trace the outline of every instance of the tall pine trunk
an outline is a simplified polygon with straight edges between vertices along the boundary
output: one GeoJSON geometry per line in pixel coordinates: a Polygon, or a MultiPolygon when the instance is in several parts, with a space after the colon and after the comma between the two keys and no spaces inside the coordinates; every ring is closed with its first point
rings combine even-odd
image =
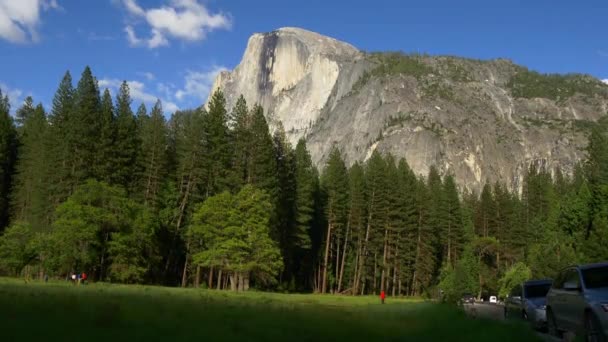
{"type": "Polygon", "coordinates": [[[349,239],[350,224],[349,224],[346,231],[344,245],[342,255],[342,259],[340,267],[340,272],[338,280],[338,293],[342,292],[341,291],[341,287],[344,273],[346,256],[347,254],[348,239],[349,239]]]}
{"type": "Polygon", "coordinates": [[[387,266],[387,262],[388,242],[388,228],[385,228],[384,244],[383,249],[383,261],[382,265],[381,278],[380,291],[384,291],[386,290],[385,285],[387,266]]]}
{"type": "Polygon", "coordinates": [[[331,236],[332,226],[331,222],[328,226],[326,241],[325,252],[323,270],[322,282],[321,293],[326,293],[327,275],[329,251],[331,236]]]}

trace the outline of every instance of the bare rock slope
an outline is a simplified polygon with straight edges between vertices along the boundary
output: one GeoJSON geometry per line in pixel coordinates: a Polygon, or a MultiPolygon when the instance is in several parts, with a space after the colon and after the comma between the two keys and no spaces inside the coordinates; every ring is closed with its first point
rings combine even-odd
{"type": "Polygon", "coordinates": [[[425,175],[432,164],[444,173],[451,172],[462,187],[478,191],[486,181],[502,181],[513,189],[521,188],[524,172],[532,162],[552,169],[558,166],[567,174],[584,158],[587,128],[608,111],[608,86],[593,77],[582,75],[542,75],[502,59],[483,61],[445,56],[406,55],[397,53],[364,53],[349,44],[299,28],[283,28],[269,33],[255,34],[250,38],[241,63],[231,72],[222,72],[216,80],[213,89],[222,88],[231,107],[242,93],[249,104],[259,103],[266,109],[267,117],[272,127],[281,121],[292,143],[304,136],[316,164],[322,166],[334,144],[341,149],[348,163],[366,160],[375,149],[405,158],[416,173],[425,175]]]}

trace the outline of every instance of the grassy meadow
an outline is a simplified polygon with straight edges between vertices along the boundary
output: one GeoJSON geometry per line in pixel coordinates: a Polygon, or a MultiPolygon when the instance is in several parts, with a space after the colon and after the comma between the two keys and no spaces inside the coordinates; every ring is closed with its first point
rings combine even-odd
{"type": "Polygon", "coordinates": [[[453,307],[412,299],[399,299],[387,298],[387,304],[381,305],[377,297],[360,297],[264,293],[260,292],[236,293],[210,290],[100,284],[77,286],[61,282],[40,283],[36,282],[25,284],[23,280],[0,278],[0,334],[2,341],[163,341],[425,341],[534,341],[538,339],[527,327],[514,323],[505,323],[467,318],[464,313],[453,307]]]}

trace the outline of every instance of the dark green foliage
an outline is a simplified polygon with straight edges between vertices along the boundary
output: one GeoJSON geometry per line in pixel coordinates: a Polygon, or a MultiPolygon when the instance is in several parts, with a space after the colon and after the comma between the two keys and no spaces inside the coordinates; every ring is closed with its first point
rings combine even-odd
{"type": "Polygon", "coordinates": [[[296,216],[295,239],[297,248],[304,250],[311,250],[311,228],[314,216],[314,205],[315,177],[314,167],[309,153],[306,147],[305,140],[299,140],[295,150],[295,158],[296,172],[295,176],[296,188],[296,197],[295,204],[296,216]]]}
{"type": "Polygon", "coordinates": [[[101,161],[100,150],[102,130],[103,126],[101,118],[101,102],[97,82],[89,67],[86,67],[82,75],[74,94],[74,103],[72,111],[67,115],[67,130],[63,132],[68,144],[67,165],[70,174],[65,178],[70,184],[70,193],[79,184],[88,178],[98,176],[97,173],[100,168],[101,161]]]}
{"type": "Polygon", "coordinates": [[[74,104],[74,99],[75,91],[72,85],[72,79],[70,73],[66,72],[57,90],[53,99],[53,106],[49,118],[49,138],[46,145],[49,152],[49,164],[50,170],[48,182],[50,196],[49,200],[53,206],[57,206],[67,198],[71,192],[73,184],[75,180],[71,178],[72,169],[71,152],[73,130],[72,127],[75,123],[74,117],[75,113],[74,104]]]}
{"type": "Polygon", "coordinates": [[[17,221],[28,222],[35,231],[41,231],[46,229],[50,222],[49,212],[53,210],[48,201],[47,175],[49,171],[48,164],[48,155],[46,143],[48,128],[46,115],[41,104],[35,108],[31,107],[31,98],[18,111],[21,122],[19,129],[20,141],[19,152],[15,170],[13,198],[13,218],[17,221]]]}
{"type": "Polygon", "coordinates": [[[424,63],[419,56],[406,54],[399,52],[395,52],[391,53],[378,53],[372,54],[372,60],[376,62],[377,66],[373,69],[371,73],[373,76],[382,75],[389,75],[402,74],[409,75],[420,78],[433,72],[433,68],[424,63]]]}
{"type": "Polygon", "coordinates": [[[102,129],[100,139],[100,159],[99,167],[100,169],[95,172],[99,175],[99,179],[109,183],[113,177],[114,166],[113,161],[115,150],[114,142],[115,134],[114,130],[115,118],[115,111],[111,95],[108,89],[105,89],[101,102],[101,119],[102,123],[101,125],[102,129]]]}
{"type": "Polygon", "coordinates": [[[0,233],[5,229],[9,222],[10,194],[12,183],[12,176],[16,157],[17,139],[16,133],[13,120],[10,115],[10,104],[7,96],[3,96],[0,90],[0,233]]]}
{"type": "MultiPolygon", "coordinates": [[[[328,285],[332,288],[337,279],[334,279],[328,283],[328,272],[331,279],[332,277],[332,271],[329,256],[330,249],[333,244],[339,246],[347,221],[348,199],[348,179],[347,170],[340,151],[335,147],[331,152],[322,176],[321,181],[322,190],[325,197],[325,217],[327,221],[327,226],[324,239],[325,249],[323,255],[323,274],[320,289],[322,293],[326,292],[328,285]]],[[[339,260],[339,253],[336,253],[336,260],[339,260]]],[[[336,261],[333,265],[337,268],[338,262],[336,261]]]]}
{"type": "Polygon", "coordinates": [[[48,247],[56,273],[63,274],[72,271],[86,271],[94,278],[102,280],[108,279],[120,282],[142,282],[148,269],[147,264],[154,255],[151,242],[154,226],[150,221],[150,217],[140,205],[127,198],[124,190],[95,181],[89,181],[84,184],[64,203],[58,207],[48,247]]]}
{"type": "Polygon", "coordinates": [[[205,182],[204,186],[208,196],[220,193],[232,187],[234,178],[231,167],[233,155],[230,146],[228,127],[228,116],[226,108],[226,101],[221,91],[217,90],[213,95],[209,103],[207,114],[204,117],[205,137],[204,135],[205,157],[207,160],[205,182]]]}
{"type": "Polygon", "coordinates": [[[523,68],[519,68],[521,69],[508,81],[507,85],[514,97],[531,98],[545,98],[557,101],[563,101],[577,94],[593,97],[597,94],[605,93],[607,88],[602,82],[592,77],[586,75],[574,74],[563,75],[559,74],[543,74],[523,68]]]}
{"type": "Polygon", "coordinates": [[[268,125],[264,115],[264,109],[256,104],[252,110],[250,131],[251,137],[248,154],[248,160],[247,183],[255,186],[266,191],[274,199],[277,194],[277,181],[276,172],[277,168],[272,137],[269,131],[268,125]]]}
{"type": "Polygon", "coordinates": [[[158,100],[151,112],[149,118],[145,113],[145,108],[138,113],[139,133],[139,141],[141,142],[140,153],[138,160],[141,175],[138,181],[138,189],[142,192],[144,203],[152,207],[156,206],[162,183],[167,174],[168,131],[162,108],[162,103],[158,100]]]}
{"type": "Polygon", "coordinates": [[[116,100],[114,127],[114,143],[112,163],[114,168],[111,178],[111,183],[117,185],[121,186],[131,192],[135,190],[137,163],[136,163],[138,156],[140,143],[138,140],[138,136],[136,119],[131,108],[131,98],[128,84],[125,80],[121,85],[116,100]]]}
{"type": "Polygon", "coordinates": [[[232,290],[246,290],[249,286],[250,277],[261,283],[273,282],[282,265],[280,251],[276,243],[270,236],[269,225],[272,206],[271,201],[267,194],[247,184],[236,196],[225,192],[209,198],[195,213],[188,234],[192,241],[201,241],[200,245],[193,246],[195,253],[193,257],[195,264],[208,267],[213,267],[230,273],[232,290]]]}

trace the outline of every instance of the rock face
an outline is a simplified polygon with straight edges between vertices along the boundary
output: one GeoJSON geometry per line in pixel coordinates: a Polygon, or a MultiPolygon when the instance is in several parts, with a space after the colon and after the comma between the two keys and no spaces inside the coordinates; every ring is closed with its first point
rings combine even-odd
{"type": "Polygon", "coordinates": [[[524,172],[533,162],[553,170],[559,166],[567,175],[585,155],[587,128],[608,111],[608,86],[596,79],[584,75],[548,76],[537,74],[503,59],[484,61],[442,56],[419,56],[396,54],[366,54],[348,44],[305,30],[294,28],[283,28],[273,32],[253,35],[249,40],[242,62],[231,72],[223,72],[217,78],[213,89],[223,89],[230,107],[242,93],[249,104],[258,103],[265,108],[268,121],[274,127],[281,121],[293,145],[301,138],[305,138],[315,163],[322,167],[332,147],[337,144],[349,164],[369,158],[374,150],[405,158],[416,173],[425,175],[431,165],[436,165],[442,173],[453,173],[461,187],[478,192],[486,181],[501,181],[513,189],[521,189],[524,172]]]}

